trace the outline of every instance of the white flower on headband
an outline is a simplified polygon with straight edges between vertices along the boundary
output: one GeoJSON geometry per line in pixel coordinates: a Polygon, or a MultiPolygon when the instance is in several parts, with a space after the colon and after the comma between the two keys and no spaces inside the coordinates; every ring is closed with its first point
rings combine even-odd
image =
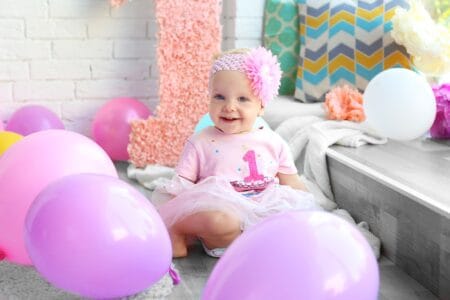
{"type": "Polygon", "coordinates": [[[268,50],[263,47],[258,47],[249,52],[244,62],[244,66],[245,72],[249,80],[250,80],[251,88],[255,95],[261,99],[263,105],[265,106],[267,102],[277,96],[281,78],[281,69],[276,57],[268,50]]]}
{"type": "Polygon", "coordinates": [[[413,58],[413,62],[416,67],[425,74],[438,76],[450,72],[450,33],[445,27],[434,22],[422,4],[415,0],[411,0],[409,11],[399,7],[396,9],[394,17],[392,19],[393,28],[391,32],[393,39],[399,44],[403,45],[407,51],[413,58]]]}

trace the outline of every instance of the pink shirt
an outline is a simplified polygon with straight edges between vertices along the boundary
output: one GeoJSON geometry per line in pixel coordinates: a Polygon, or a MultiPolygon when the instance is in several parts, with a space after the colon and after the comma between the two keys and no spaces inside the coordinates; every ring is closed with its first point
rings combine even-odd
{"type": "Polygon", "coordinates": [[[269,129],[256,129],[248,133],[236,134],[225,134],[216,128],[211,126],[192,136],[187,141],[176,170],[177,174],[194,182],[197,182],[210,176],[217,176],[224,177],[231,182],[241,184],[255,182],[273,181],[278,173],[289,174],[296,174],[297,172],[291,153],[285,141],[277,134],[269,129]]]}

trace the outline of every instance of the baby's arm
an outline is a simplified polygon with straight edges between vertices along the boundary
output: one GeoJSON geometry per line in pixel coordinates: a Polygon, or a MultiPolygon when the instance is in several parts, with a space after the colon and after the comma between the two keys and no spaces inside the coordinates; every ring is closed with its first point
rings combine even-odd
{"type": "Polygon", "coordinates": [[[196,183],[198,179],[199,167],[199,160],[197,151],[193,143],[189,139],[185,145],[180,157],[180,159],[175,169],[178,176],[193,183],[196,183]]]}
{"type": "Polygon", "coordinates": [[[179,174],[177,174],[177,176],[184,179],[185,180],[186,180],[195,184],[197,182],[184,176],[179,174]]]}
{"type": "Polygon", "coordinates": [[[288,174],[278,173],[277,176],[281,185],[287,185],[295,189],[306,191],[307,191],[307,189],[303,182],[301,180],[298,174],[288,174]]]}
{"type": "Polygon", "coordinates": [[[277,136],[281,144],[281,150],[279,156],[279,166],[277,176],[279,180],[279,185],[285,185],[289,186],[294,189],[305,191],[307,191],[305,184],[301,180],[296,167],[293,159],[292,154],[288,145],[284,140],[282,140],[280,136],[277,136]]]}

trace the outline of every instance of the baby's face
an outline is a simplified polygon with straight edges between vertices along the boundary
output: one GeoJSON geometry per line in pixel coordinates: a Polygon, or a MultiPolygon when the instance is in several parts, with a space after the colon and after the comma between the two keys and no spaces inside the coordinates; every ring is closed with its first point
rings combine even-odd
{"type": "Polygon", "coordinates": [[[255,121],[257,117],[263,115],[263,108],[260,99],[253,94],[247,77],[242,72],[236,71],[218,71],[212,78],[210,94],[210,98],[209,113],[212,120],[216,127],[225,133],[231,134],[247,132],[252,130],[255,121]]]}

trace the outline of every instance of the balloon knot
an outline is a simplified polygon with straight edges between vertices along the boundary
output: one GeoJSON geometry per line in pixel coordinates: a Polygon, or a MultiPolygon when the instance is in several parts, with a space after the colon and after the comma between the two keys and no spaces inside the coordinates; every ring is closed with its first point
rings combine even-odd
{"type": "Polygon", "coordinates": [[[179,275],[175,270],[172,264],[169,268],[169,274],[171,277],[174,285],[176,285],[180,283],[181,279],[179,275]]]}
{"type": "Polygon", "coordinates": [[[0,261],[4,260],[6,258],[6,254],[0,249],[0,261]]]}

